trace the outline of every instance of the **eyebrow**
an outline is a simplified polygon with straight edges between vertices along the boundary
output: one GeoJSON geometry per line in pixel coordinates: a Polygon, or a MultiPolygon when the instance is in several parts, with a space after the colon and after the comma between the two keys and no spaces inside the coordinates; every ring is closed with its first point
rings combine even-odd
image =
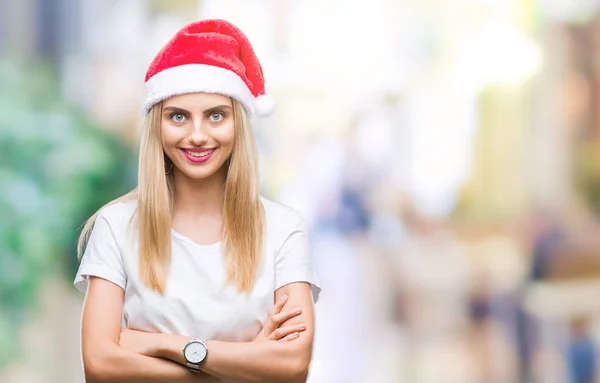
{"type": "MultiPolygon", "coordinates": [[[[204,115],[215,111],[224,110],[222,109],[231,110],[231,106],[223,104],[224,105],[220,105],[212,107],[203,111],[204,115]]],[[[182,108],[172,106],[168,106],[163,109],[163,112],[169,111],[182,113],[185,114],[189,114],[191,113],[187,110],[182,108]]]]}

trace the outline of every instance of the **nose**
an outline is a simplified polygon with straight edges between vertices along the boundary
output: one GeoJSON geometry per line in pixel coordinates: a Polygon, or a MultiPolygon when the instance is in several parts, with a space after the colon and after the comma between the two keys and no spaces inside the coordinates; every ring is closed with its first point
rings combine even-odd
{"type": "Polygon", "coordinates": [[[205,130],[206,128],[203,124],[202,118],[198,118],[193,120],[193,127],[188,138],[188,140],[192,146],[201,146],[206,143],[208,139],[208,135],[207,135],[205,130]]]}

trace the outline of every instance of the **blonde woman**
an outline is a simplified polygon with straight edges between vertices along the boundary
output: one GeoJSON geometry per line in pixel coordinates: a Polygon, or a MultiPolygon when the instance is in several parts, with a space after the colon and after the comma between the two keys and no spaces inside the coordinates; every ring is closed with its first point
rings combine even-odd
{"type": "Polygon", "coordinates": [[[80,239],[79,250],[82,260],[74,282],[77,289],[86,293],[82,317],[82,359],[87,382],[306,382],[312,350],[314,327],[313,304],[318,300],[319,284],[310,261],[307,232],[297,211],[260,197],[256,150],[249,119],[253,115],[268,115],[274,105],[265,93],[262,69],[247,38],[238,28],[222,20],[206,20],[187,25],[172,38],[153,60],[146,75],[147,98],[143,107],[147,117],[141,140],[138,186],[134,191],[106,205],[87,222],[80,239]]]}

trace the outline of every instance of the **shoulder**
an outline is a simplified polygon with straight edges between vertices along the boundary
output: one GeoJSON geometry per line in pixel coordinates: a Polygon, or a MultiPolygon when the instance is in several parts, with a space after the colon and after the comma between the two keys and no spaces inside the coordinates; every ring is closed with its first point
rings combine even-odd
{"type": "Polygon", "coordinates": [[[113,228],[120,228],[124,227],[130,223],[137,209],[137,200],[130,200],[132,201],[117,202],[104,207],[98,213],[97,219],[105,221],[110,226],[113,228]]]}
{"type": "Polygon", "coordinates": [[[285,244],[290,238],[299,236],[308,239],[307,227],[303,216],[296,210],[286,205],[261,197],[265,213],[266,229],[267,240],[269,244],[274,246],[275,248],[279,248],[285,244]]]}
{"type": "Polygon", "coordinates": [[[264,208],[267,225],[277,228],[283,228],[296,227],[300,226],[304,227],[305,224],[304,219],[298,211],[284,204],[262,197],[260,197],[264,208]]]}

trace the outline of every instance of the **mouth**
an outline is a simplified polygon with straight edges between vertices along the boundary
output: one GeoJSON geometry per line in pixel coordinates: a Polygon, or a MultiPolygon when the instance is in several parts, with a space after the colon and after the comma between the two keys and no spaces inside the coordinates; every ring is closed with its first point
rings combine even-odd
{"type": "Polygon", "coordinates": [[[187,154],[194,157],[199,158],[207,156],[214,152],[217,149],[215,148],[210,148],[212,149],[207,149],[200,151],[196,150],[184,149],[180,149],[182,150],[187,154]]]}
{"type": "Polygon", "coordinates": [[[188,149],[180,148],[181,151],[188,160],[195,163],[208,161],[210,159],[217,149],[218,148],[202,149],[188,149]]]}

